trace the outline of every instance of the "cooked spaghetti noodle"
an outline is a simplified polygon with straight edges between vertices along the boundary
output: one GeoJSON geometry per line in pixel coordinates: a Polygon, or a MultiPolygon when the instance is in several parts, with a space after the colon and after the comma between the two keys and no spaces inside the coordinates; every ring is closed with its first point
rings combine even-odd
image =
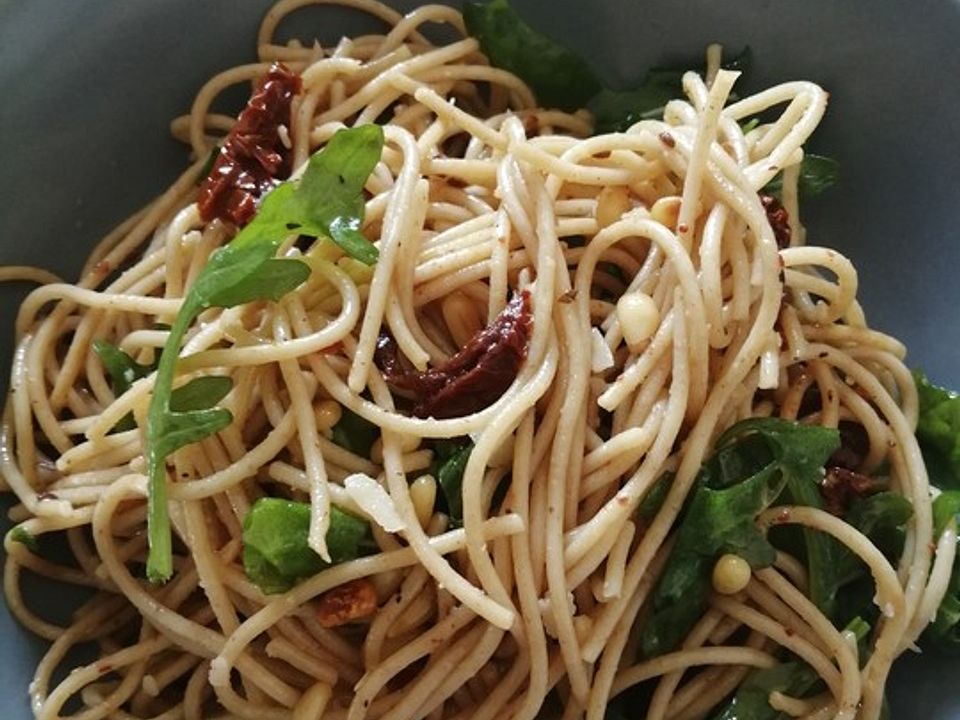
{"type": "Polygon", "coordinates": [[[47,280],[22,305],[0,453],[3,477],[19,499],[10,516],[28,536],[63,533],[76,563],[57,565],[7,534],[4,583],[10,609],[27,628],[52,642],[29,690],[36,718],[56,718],[77,697],[84,718],[530,718],[549,715],[548,695],[560,701],[562,717],[600,720],[613,696],[652,680],[647,718],[704,718],[756,668],[770,668],[789,652],[822,678],[818,695],[771,694],[770,704],[793,717],[877,718],[890,665],[917,639],[942,598],[955,554],[955,527],[934,538],[926,471],[914,437],[918,398],[899,342],[868,327],[856,299],[857,271],[838,251],[805,244],[797,193],[798,162],[827,105],[827,93],[811,82],[791,82],[730,102],[736,74],[720,68],[714,51],[705,77],[684,75],[685,100],[670,101],[661,120],[643,120],[621,133],[593,135],[590,114],[542,109],[522,80],[489,65],[470,36],[436,47],[420,33],[425,22],[465,30],[458,10],[428,5],[404,16],[372,0],[343,0],[392,26],[388,34],[345,38],[331,48],[273,41],[279,21],[309,0],[283,0],[269,11],[259,32],[259,61],[220,73],[200,90],[189,114],[172,123],[197,160],[169,189],[96,246],[76,285],[47,280]],[[341,128],[380,122],[386,139],[381,159],[367,181],[363,233],[380,251],[372,268],[349,258],[328,240],[283,243],[278,254],[307,261],[312,275],[283,299],[209,311],[194,325],[181,352],[177,376],[229,375],[234,387],[223,403],[235,418],[228,428],[174,453],[168,494],[175,537],[173,578],[159,587],[144,581],[147,482],[141,429],[114,430],[129,413],[142,428],[155,374],[134,382],[119,398],[89,343],[105,339],[143,363],[158,355],[184,296],[212,252],[231,237],[230,224],[200,219],[196,182],[206,158],[234,121],[209,109],[224,88],[263,77],[276,60],[300,76],[303,86],[281,135],[298,169],[341,128]],[[718,436],[741,419],[771,415],[834,428],[844,421],[862,425],[868,444],[857,470],[869,474],[886,467],[892,488],[914,506],[902,555],[895,565],[859,530],[821,508],[780,505],[760,514],[757,526],[795,524],[833,536],[869,567],[882,617],[868,641],[869,658],[809,600],[806,565],[782,549],[773,565],[734,579],[731,594],[710,593],[707,608],[678,648],[638,661],[637,637],[650,615],[650,597],[676,539],[673,531],[718,436]],[[528,293],[531,321],[524,359],[506,391],[485,409],[445,419],[409,415],[375,360],[382,328],[417,370],[442,364],[504,310],[517,291],[528,293]],[[242,524],[253,503],[267,494],[311,503],[311,547],[321,548],[331,503],[370,521],[377,547],[370,554],[327,567],[281,594],[266,595],[244,574],[242,524]],[[24,569],[94,591],[66,628],[39,618],[21,598],[24,569]],[[438,481],[430,473],[435,439],[465,437],[474,443],[462,478],[462,528],[440,511],[438,481]],[[327,592],[366,577],[376,592],[372,612],[331,628],[318,619],[327,592]],[[333,443],[331,429],[348,409],[380,429],[368,458],[333,443]],[[781,249],[758,193],[781,169],[791,245],[781,249]],[[72,647],[93,643],[99,658],[53,683],[54,673],[72,647]],[[637,510],[667,471],[672,478],[658,511],[641,521],[637,510]],[[779,118],[746,130],[739,121],[780,108],[779,118]]]}

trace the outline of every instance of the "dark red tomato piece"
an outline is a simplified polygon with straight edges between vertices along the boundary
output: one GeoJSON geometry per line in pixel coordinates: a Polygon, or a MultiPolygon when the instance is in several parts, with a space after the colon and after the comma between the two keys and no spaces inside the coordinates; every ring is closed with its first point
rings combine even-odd
{"type": "Polygon", "coordinates": [[[210,172],[199,188],[198,205],[202,219],[208,222],[216,218],[242,226],[249,222],[256,212],[258,200],[291,172],[289,153],[281,141],[279,130],[281,125],[289,127],[292,99],[301,89],[301,78],[280,63],[274,63],[260,85],[238,117],[215,160],[210,172]]]}
{"type": "Polygon", "coordinates": [[[413,397],[413,415],[420,417],[450,418],[467,415],[481,410],[496,401],[512,383],[526,354],[529,335],[532,322],[529,293],[525,291],[516,295],[492,323],[472,337],[469,342],[443,365],[420,372],[413,370],[401,355],[392,336],[385,333],[380,336],[375,359],[389,384],[413,397]]]}

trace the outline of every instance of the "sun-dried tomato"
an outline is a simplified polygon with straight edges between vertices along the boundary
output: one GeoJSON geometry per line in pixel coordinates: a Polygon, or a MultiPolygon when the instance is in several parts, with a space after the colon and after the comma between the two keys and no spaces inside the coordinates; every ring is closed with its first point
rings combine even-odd
{"type": "Polygon", "coordinates": [[[279,129],[281,125],[289,126],[292,99],[301,89],[301,78],[280,63],[274,63],[258,89],[241,112],[216,158],[209,174],[200,186],[198,202],[201,218],[207,222],[217,217],[242,227],[254,217],[259,199],[290,173],[290,155],[280,139],[279,129]]]}
{"type": "Polygon", "coordinates": [[[418,417],[451,418],[471,414],[490,405],[502,395],[514,380],[526,353],[529,333],[532,321],[529,294],[525,291],[516,295],[492,323],[472,337],[464,348],[442,365],[422,372],[412,369],[401,355],[393,337],[386,333],[380,335],[375,358],[388,383],[397,390],[410,394],[414,398],[413,414],[418,417]]]}
{"type": "Polygon", "coordinates": [[[791,231],[789,223],[789,215],[787,210],[777,198],[771,195],[761,194],[760,197],[761,202],[766,212],[768,220],[774,233],[777,245],[781,249],[789,247],[791,238],[791,231]]]}
{"type": "Polygon", "coordinates": [[[820,485],[820,492],[825,502],[825,508],[831,513],[838,516],[844,515],[851,502],[856,499],[873,494],[881,489],[880,485],[874,478],[846,468],[835,466],[826,469],[825,477],[820,485]]]}

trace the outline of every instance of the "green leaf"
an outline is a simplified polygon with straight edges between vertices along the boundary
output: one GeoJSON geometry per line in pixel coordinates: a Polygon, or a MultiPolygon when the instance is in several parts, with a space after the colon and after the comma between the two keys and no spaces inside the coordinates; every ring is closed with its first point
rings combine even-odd
{"type": "Polygon", "coordinates": [[[947,591],[938,609],[935,619],[926,629],[921,638],[921,646],[925,648],[935,648],[942,652],[954,655],[960,654],[960,572],[955,564],[947,591]]]}
{"type": "Polygon", "coordinates": [[[380,429],[375,425],[343,406],[340,419],[332,428],[332,441],[355,455],[364,458],[370,458],[372,446],[380,436],[380,429]]]}
{"type": "MultiPolygon", "coordinates": [[[[960,555],[954,563],[947,591],[939,607],[933,623],[928,626],[922,637],[922,646],[933,647],[951,654],[960,654],[960,555]]],[[[960,523],[960,491],[950,490],[939,494],[933,502],[933,514],[936,540],[940,535],[951,520],[960,523]]]]}
{"type": "MultiPolygon", "coordinates": [[[[664,107],[670,100],[683,97],[682,82],[683,74],[690,70],[698,70],[697,63],[690,63],[686,68],[651,68],[636,88],[619,91],[604,88],[587,104],[594,116],[596,133],[625,132],[632,125],[643,120],[663,118],[664,107]]],[[[725,69],[746,72],[752,60],[752,50],[747,46],[736,57],[722,64],[725,69]]]]}
{"type": "Polygon", "coordinates": [[[215,279],[217,283],[215,289],[206,296],[206,303],[211,307],[228,308],[259,300],[277,301],[306,281],[310,274],[310,267],[305,263],[296,259],[260,258],[258,248],[248,247],[232,252],[230,246],[217,251],[217,260],[229,263],[229,271],[221,272],[215,279]],[[238,274],[238,280],[231,284],[225,283],[228,274],[238,274]]]}
{"type": "Polygon", "coordinates": [[[714,716],[712,720],[779,720],[786,717],[769,705],[769,697],[772,692],[777,691],[795,697],[803,697],[817,684],[819,677],[807,664],[797,661],[789,661],[771,667],[758,670],[750,673],[727,704],[714,716]]]}
{"type": "Polygon", "coordinates": [[[212,408],[229,393],[233,385],[231,378],[226,376],[202,376],[193,379],[184,385],[173,390],[170,399],[170,409],[176,413],[182,413],[212,408]]]}
{"type": "Polygon", "coordinates": [[[436,442],[434,449],[435,456],[432,465],[432,472],[442,492],[446,507],[446,511],[453,526],[459,526],[463,520],[462,487],[463,475],[474,445],[472,441],[460,442],[450,440],[436,442]]]}
{"type": "Polygon", "coordinates": [[[590,101],[588,106],[595,118],[595,129],[597,133],[622,132],[634,124],[643,120],[662,118],[665,105],[671,100],[678,98],[682,93],[680,80],[683,72],[665,71],[649,71],[638,87],[632,90],[616,91],[605,88],[590,101]]]}
{"type": "Polygon", "coordinates": [[[905,538],[905,527],[913,515],[913,507],[910,501],[900,493],[891,491],[884,491],[854,501],[844,518],[850,524],[869,538],[888,558],[895,559],[901,554],[905,538]]]}
{"type": "Polygon", "coordinates": [[[21,525],[16,525],[11,531],[11,538],[16,542],[18,542],[26,546],[29,550],[35,554],[39,553],[39,543],[36,537],[21,525]]]}
{"type": "Polygon", "coordinates": [[[640,503],[637,509],[637,517],[644,522],[648,522],[652,520],[661,509],[671,487],[674,477],[674,473],[670,472],[666,472],[658,479],[640,503]]]}
{"type": "Polygon", "coordinates": [[[228,410],[221,408],[209,408],[182,412],[171,411],[166,416],[163,436],[156,445],[157,451],[166,457],[185,446],[202,440],[226,428],[232,421],[232,415],[228,410]]]}
{"type": "Polygon", "coordinates": [[[723,553],[735,553],[747,560],[755,569],[769,566],[775,558],[775,550],[755,525],[756,516],[776,501],[787,485],[809,485],[815,493],[823,465],[839,444],[839,434],[834,430],[802,425],[772,418],[754,418],[737,423],[719,438],[714,452],[699,473],[688,509],[681,520],[673,549],[653,594],[653,612],[642,633],[641,643],[644,656],[653,657],[674,649],[688,633],[705,608],[713,564],[723,553]]]}
{"type": "Polygon", "coordinates": [[[940,493],[933,501],[933,506],[934,533],[937,539],[951,520],[956,520],[960,526],[960,491],[951,490],[940,493]]]}
{"type": "MultiPolygon", "coordinates": [[[[830,546],[829,571],[821,586],[830,599],[831,619],[838,625],[857,615],[872,617],[877,611],[873,601],[875,591],[872,578],[866,564],[845,546],[833,541],[830,546]]],[[[913,514],[912,504],[897,492],[885,491],[853,501],[845,516],[844,520],[865,535],[894,564],[901,554],[905,540],[906,526],[913,514]]]]}
{"type": "MultiPolygon", "coordinates": [[[[284,592],[303,580],[330,566],[307,545],[310,520],[310,508],[308,504],[276,498],[261,498],[253,506],[243,520],[243,562],[247,577],[265,593],[271,594],[284,592]]],[[[368,523],[331,505],[330,523],[326,536],[326,541],[333,565],[357,558],[369,533],[368,523]]]]}
{"type": "MultiPolygon", "coordinates": [[[[798,660],[789,660],[772,667],[755,670],[749,674],[734,695],[718,713],[712,716],[712,720],[788,720],[788,716],[779,712],[769,705],[769,697],[772,692],[778,692],[794,697],[804,698],[808,696],[821,687],[819,675],[805,663],[798,660]]],[[[860,644],[867,639],[872,626],[857,616],[844,629],[853,633],[860,644]]],[[[866,652],[861,652],[860,663],[865,663],[868,656],[866,652]]]]}
{"type": "Polygon", "coordinates": [[[310,267],[298,260],[274,257],[282,241],[292,233],[317,237],[349,238],[345,251],[366,262],[374,262],[377,252],[359,233],[364,211],[363,186],[382,154],[383,130],[377,125],[338,130],[323,149],[311,157],[301,178],[280,184],[262,199],[257,215],[228,245],[214,252],[185,296],[159,360],[154,390],[147,416],[147,458],[149,485],[147,577],[153,582],[165,582],[172,573],[172,552],[166,497],[166,457],[179,448],[202,439],[226,427],[233,419],[227,410],[212,407],[210,399],[223,390],[222,381],[204,381],[190,390],[186,399],[175,400],[173,386],[180,347],[193,321],[208,307],[230,307],[257,300],[278,300],[307,279],[310,267]],[[175,403],[187,408],[178,412],[175,403]]]}
{"type": "Polygon", "coordinates": [[[558,43],[530,27],[505,0],[492,0],[488,2],[467,1],[463,8],[464,19],[468,33],[479,41],[482,50],[494,66],[508,70],[524,80],[534,91],[542,105],[572,111],[584,106],[589,99],[601,90],[601,83],[591,67],[582,58],[558,43]]]}
{"type": "Polygon", "coordinates": [[[146,377],[153,371],[154,367],[139,364],[125,352],[115,345],[105,340],[97,339],[92,342],[94,350],[103,364],[109,376],[114,394],[118,397],[126,392],[136,380],[146,377]]]}
{"type": "Polygon", "coordinates": [[[942,488],[960,489],[960,396],[951,391],[933,384],[920,371],[914,371],[914,378],[918,393],[920,406],[916,435],[928,465],[936,474],[932,479],[942,488]]]}
{"type": "MultiPolygon", "coordinates": [[[[839,181],[839,163],[831,158],[814,154],[807,153],[802,160],[798,180],[798,193],[801,199],[807,199],[815,196],[834,186],[839,181]]],[[[783,175],[780,171],[763,189],[764,193],[780,197],[782,192],[783,175]]]]}
{"type": "MultiPolygon", "coordinates": [[[[184,385],[173,390],[170,397],[170,409],[177,412],[206,409],[212,407],[226,396],[232,387],[232,379],[224,376],[205,376],[195,378],[184,385]]],[[[94,350],[103,363],[110,377],[114,393],[119,396],[126,392],[135,380],[146,377],[156,369],[153,365],[143,365],[136,362],[125,352],[107,341],[98,339],[93,342],[94,350]]],[[[119,431],[133,429],[135,422],[132,414],[128,414],[115,426],[114,431],[119,431]]]]}
{"type": "MultiPolygon", "coordinates": [[[[154,370],[154,366],[140,364],[118,347],[105,340],[97,339],[93,341],[93,348],[104,366],[110,379],[112,389],[116,397],[123,395],[132,385],[136,380],[146,377],[154,370]]],[[[122,432],[134,429],[136,424],[133,414],[128,413],[112,428],[111,432],[122,432]]]]}
{"type": "Polygon", "coordinates": [[[299,187],[298,200],[301,204],[301,234],[328,236],[351,257],[368,265],[374,264],[378,258],[378,251],[360,232],[364,215],[365,200],[363,193],[365,183],[381,158],[383,143],[383,130],[375,124],[350,129],[351,136],[341,131],[333,136],[326,150],[312,157],[299,187]]]}
{"type": "MultiPolygon", "coordinates": [[[[782,469],[791,503],[822,508],[823,501],[818,487],[823,477],[823,466],[839,445],[839,434],[836,430],[814,426],[801,425],[771,418],[754,418],[739,423],[724,434],[717,443],[721,444],[733,437],[741,436],[745,433],[757,433],[764,441],[782,469]]],[[[803,533],[810,579],[810,598],[829,617],[834,617],[837,610],[836,593],[841,583],[837,573],[837,563],[844,547],[830,536],[815,530],[804,528],[803,533]]]]}

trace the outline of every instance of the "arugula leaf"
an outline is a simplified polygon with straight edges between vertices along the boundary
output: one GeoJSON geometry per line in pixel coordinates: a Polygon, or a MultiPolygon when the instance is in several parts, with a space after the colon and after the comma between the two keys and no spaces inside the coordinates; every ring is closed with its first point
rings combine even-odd
{"type": "Polygon", "coordinates": [[[643,631],[641,643],[645,657],[653,657],[676,648],[702,614],[710,588],[712,566],[718,556],[728,552],[739,554],[755,568],[770,566],[775,558],[775,549],[755,526],[756,516],[776,501],[787,485],[809,484],[816,492],[816,482],[822,474],[822,466],[840,443],[836,430],[798,424],[773,418],[754,418],[737,423],[718,439],[715,451],[700,471],[690,503],[677,531],[677,539],[652,596],[653,612],[643,631]]]}
{"type": "Polygon", "coordinates": [[[601,90],[601,83],[591,67],[580,57],[555,41],[533,29],[516,13],[507,0],[492,0],[488,2],[469,1],[464,3],[463,14],[468,34],[479,41],[482,50],[494,66],[508,70],[521,78],[531,86],[540,102],[547,106],[571,111],[583,107],[587,101],[601,90]]]}
{"type": "Polygon", "coordinates": [[[914,378],[919,397],[919,413],[916,435],[926,462],[937,485],[943,488],[960,489],[960,396],[953,392],[933,384],[919,371],[914,371],[914,378]]]}
{"type": "MultiPolygon", "coordinates": [[[[481,49],[494,66],[508,70],[524,80],[534,91],[539,101],[545,106],[571,111],[586,107],[593,113],[596,133],[622,132],[641,120],[662,118],[664,107],[669,101],[682,96],[682,77],[685,71],[696,68],[695,62],[686,68],[651,68],[637,87],[623,90],[613,90],[604,84],[585,60],[567,48],[530,27],[509,4],[509,0],[469,0],[464,4],[463,13],[468,34],[479,41],[481,49]]],[[[801,198],[814,197],[837,183],[839,164],[831,158],[807,153],[802,161],[798,183],[801,198]]],[[[724,69],[746,72],[752,62],[752,51],[747,45],[739,54],[722,65],[724,69]]],[[[782,173],[778,173],[764,189],[766,193],[779,196],[782,191],[782,173]]],[[[745,133],[760,121],[753,119],[744,124],[745,133]]]]}
{"type": "MultiPolygon", "coordinates": [[[[154,367],[138,363],[128,354],[115,345],[103,339],[95,339],[93,343],[93,349],[103,364],[110,379],[111,387],[116,397],[120,396],[128,390],[136,380],[146,377],[153,371],[154,367]]],[[[136,425],[133,413],[128,413],[112,428],[112,432],[121,432],[133,429],[136,425]]]]}
{"type": "Polygon", "coordinates": [[[35,554],[39,553],[39,543],[36,536],[29,532],[22,525],[18,525],[11,529],[11,539],[24,545],[35,554]]]}
{"type": "MultiPolygon", "coordinates": [[[[839,163],[834,159],[824,156],[808,153],[802,159],[798,181],[798,192],[801,199],[813,197],[832,187],[839,181],[839,163]]],[[[782,193],[783,173],[779,172],[763,189],[764,193],[780,197],[782,193]]]]}
{"type": "Polygon", "coordinates": [[[453,526],[458,526],[462,524],[463,513],[462,496],[462,484],[464,471],[474,446],[473,442],[468,440],[464,443],[448,440],[441,440],[434,445],[434,458],[431,470],[443,494],[447,513],[453,526]]]}
{"type": "MultiPolygon", "coordinates": [[[[683,68],[651,68],[636,88],[619,91],[604,88],[587,104],[594,116],[596,133],[625,132],[632,125],[642,120],[662,118],[665,105],[671,100],[682,97],[682,78],[684,73],[695,68],[695,63],[683,68]]],[[[736,56],[722,65],[724,69],[746,72],[752,60],[752,50],[747,46],[736,56]]]]}
{"type": "MultiPolygon", "coordinates": [[[[204,376],[193,379],[184,385],[173,390],[170,397],[170,408],[177,412],[183,412],[210,408],[225,397],[232,388],[232,380],[225,376],[204,376]]],[[[135,380],[146,377],[156,369],[156,364],[145,365],[138,363],[128,354],[108,341],[98,339],[93,342],[94,350],[103,363],[110,377],[113,390],[118,397],[129,390],[135,380]]],[[[117,432],[132,429],[136,426],[133,414],[129,413],[112,429],[117,432]]]]}
{"type": "MultiPolygon", "coordinates": [[[[282,183],[263,198],[257,215],[229,244],[215,251],[185,296],[159,360],[153,394],[147,414],[147,461],[149,482],[147,575],[151,582],[165,582],[172,573],[172,549],[166,499],[166,458],[178,449],[224,429],[233,421],[230,412],[222,408],[198,407],[196,398],[180,411],[173,404],[173,386],[180,347],[193,321],[205,310],[215,307],[225,308],[257,300],[278,300],[307,279],[310,267],[298,260],[274,258],[281,241],[292,232],[310,236],[328,236],[356,259],[370,263],[376,260],[376,249],[359,233],[364,211],[363,185],[382,155],[383,133],[379,126],[369,125],[336,132],[325,148],[311,157],[301,179],[282,183]]],[[[207,381],[205,391],[209,393],[212,385],[207,381]]]]}
{"type": "Polygon", "coordinates": [[[310,519],[310,508],[308,504],[276,498],[260,498],[250,509],[243,522],[243,561],[246,576],[266,594],[283,593],[302,580],[314,575],[327,567],[359,557],[364,542],[369,534],[368,523],[331,505],[330,525],[325,536],[332,563],[327,563],[309,547],[307,541],[310,519]]]}
{"type": "Polygon", "coordinates": [[[170,408],[175,412],[186,412],[209,409],[222,400],[229,393],[233,386],[231,378],[226,376],[200,376],[173,390],[170,397],[170,408]]]}
{"type": "Polygon", "coordinates": [[[151,366],[138,363],[128,354],[115,345],[103,339],[95,339],[92,344],[94,350],[103,364],[109,376],[114,394],[118,397],[126,392],[136,380],[146,377],[155,369],[151,366]]]}
{"type": "Polygon", "coordinates": [[[360,457],[369,458],[373,444],[380,436],[380,428],[343,406],[341,416],[337,423],[331,428],[333,442],[354,454],[360,457]]]}

